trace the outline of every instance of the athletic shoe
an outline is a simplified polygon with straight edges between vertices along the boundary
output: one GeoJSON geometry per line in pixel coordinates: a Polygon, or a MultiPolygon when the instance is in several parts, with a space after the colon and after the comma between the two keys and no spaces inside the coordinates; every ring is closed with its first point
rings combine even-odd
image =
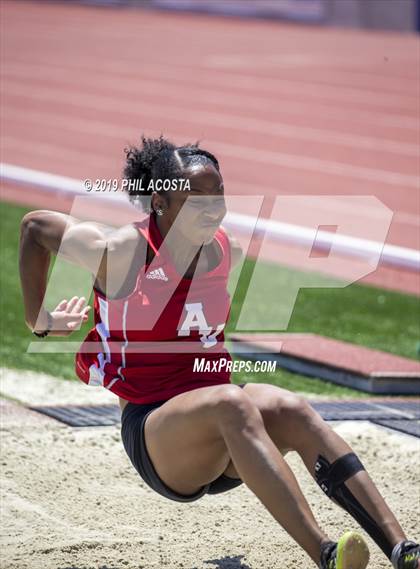
{"type": "Polygon", "coordinates": [[[369,550],[362,536],[354,531],[348,531],[339,539],[338,543],[330,542],[323,544],[322,548],[320,569],[366,569],[369,559],[369,550]]]}
{"type": "Polygon", "coordinates": [[[396,545],[392,553],[391,561],[395,569],[418,569],[420,566],[420,545],[410,541],[405,541],[396,545]]]}

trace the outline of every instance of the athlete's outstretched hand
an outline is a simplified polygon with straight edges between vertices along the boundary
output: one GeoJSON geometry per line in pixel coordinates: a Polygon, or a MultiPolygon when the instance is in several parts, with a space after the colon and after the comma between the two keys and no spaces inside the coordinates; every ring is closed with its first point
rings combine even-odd
{"type": "MultiPolygon", "coordinates": [[[[81,323],[86,321],[88,318],[88,313],[91,307],[86,305],[86,298],[74,296],[69,301],[63,300],[59,303],[53,311],[50,311],[52,318],[52,329],[49,335],[54,336],[67,336],[80,327],[81,323]]],[[[43,330],[47,328],[47,321],[46,310],[44,313],[39,315],[39,323],[36,329],[43,330]]]]}

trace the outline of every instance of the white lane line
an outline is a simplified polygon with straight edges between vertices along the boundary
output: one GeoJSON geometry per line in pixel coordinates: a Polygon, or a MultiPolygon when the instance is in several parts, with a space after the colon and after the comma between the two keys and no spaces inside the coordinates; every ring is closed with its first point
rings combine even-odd
{"type": "MultiPolygon", "coordinates": [[[[368,58],[362,60],[354,55],[347,55],[322,52],[314,53],[308,52],[274,53],[267,52],[262,54],[248,53],[242,53],[225,55],[221,54],[209,55],[205,58],[205,64],[211,67],[244,67],[245,71],[251,67],[258,69],[272,66],[296,69],[300,67],[299,72],[305,73],[306,69],[312,70],[316,67],[318,72],[334,70],[334,78],[338,75],[346,78],[351,77],[352,83],[358,82],[354,78],[382,80],[391,85],[398,79],[401,81],[412,82],[416,87],[417,79],[415,72],[411,77],[388,74],[384,72],[379,74],[376,68],[372,76],[371,68],[378,62],[368,58]]],[[[403,62],[408,63],[413,59],[405,57],[403,62]]],[[[391,73],[395,70],[395,63],[391,73]]],[[[401,59],[396,60],[401,64],[401,59]]],[[[385,87],[381,83],[379,87],[385,87]]]]}
{"type": "MultiPolygon", "coordinates": [[[[359,103],[373,106],[373,114],[378,106],[396,107],[396,110],[401,111],[403,106],[402,99],[413,101],[412,112],[416,113],[418,108],[416,94],[384,96],[381,91],[367,91],[362,89],[341,87],[323,84],[262,77],[249,74],[240,75],[236,73],[232,76],[231,72],[216,71],[221,77],[214,78],[214,73],[200,67],[194,68],[191,63],[185,64],[179,61],[169,66],[161,63],[148,64],[143,61],[140,73],[149,73],[157,79],[164,77],[167,81],[166,88],[170,88],[170,82],[180,82],[185,89],[189,89],[193,85],[205,86],[211,89],[225,89],[228,94],[231,88],[247,91],[252,95],[265,93],[277,98],[287,94],[291,96],[306,94],[305,96],[312,105],[312,99],[326,99],[333,105],[340,101],[345,101],[349,103],[359,103]],[[372,97],[366,97],[368,93],[372,97]]],[[[133,65],[138,65],[138,59],[131,59],[131,64],[126,57],[123,62],[106,62],[102,72],[121,76],[121,81],[125,80],[126,75],[132,77],[133,65]]],[[[91,67],[83,66],[88,70],[97,68],[97,60],[84,57],[82,62],[90,61],[91,67]]],[[[83,63],[73,64],[67,60],[64,67],[79,70],[83,63]]],[[[63,68],[62,60],[55,63],[50,59],[48,63],[52,68],[63,68]]],[[[142,81],[146,79],[140,76],[142,81]]]]}
{"type": "MultiPolygon", "coordinates": [[[[249,161],[258,161],[292,169],[312,171],[369,181],[379,182],[388,185],[408,187],[419,189],[420,181],[418,176],[379,169],[370,168],[329,160],[325,160],[307,156],[264,150],[221,142],[207,138],[208,142],[216,145],[220,151],[232,157],[249,161]]],[[[60,101],[76,107],[100,109],[120,114],[126,112],[113,97],[91,96],[86,94],[72,95],[62,90],[60,95],[50,89],[31,89],[29,94],[23,85],[22,88],[14,89],[14,93],[29,99],[60,101]]],[[[154,115],[161,118],[165,116],[166,120],[179,120],[181,115],[185,123],[199,124],[203,123],[208,126],[212,124],[212,117],[204,117],[204,113],[184,113],[184,109],[166,108],[159,105],[141,104],[141,112],[131,108],[130,114],[141,117],[154,115]]],[[[73,118],[68,121],[63,119],[62,115],[56,116],[53,126],[57,125],[59,120],[63,128],[73,129],[78,121],[73,118]]],[[[86,129],[88,123],[93,124],[101,124],[105,131],[108,127],[106,122],[80,120],[79,124],[86,129]]],[[[122,129],[115,126],[115,130],[122,134],[122,129]]],[[[55,116],[48,114],[51,118],[55,116]]],[[[10,92],[10,87],[6,90],[10,92]]],[[[31,116],[28,111],[27,116],[31,116]]]]}
{"type": "MultiPolygon", "coordinates": [[[[140,90],[153,94],[157,92],[164,93],[170,84],[171,89],[170,96],[193,102],[197,100],[211,104],[220,104],[229,105],[238,108],[238,94],[232,94],[231,90],[223,85],[209,85],[204,88],[180,78],[178,74],[169,75],[165,73],[165,81],[162,81],[161,75],[157,75],[154,69],[149,69],[152,78],[141,77],[133,79],[132,68],[125,70],[123,61],[121,65],[113,65],[112,62],[106,62],[109,68],[108,77],[112,78],[114,84],[113,89],[127,86],[128,90],[132,93],[140,90]],[[185,96],[186,85],[188,88],[187,92],[188,100],[185,96]]],[[[310,106],[312,112],[325,118],[333,118],[343,120],[348,120],[365,125],[369,124],[418,131],[419,127],[418,122],[415,117],[398,113],[394,114],[384,113],[373,108],[368,111],[358,109],[346,108],[345,115],[340,104],[333,101],[326,103],[312,101],[304,102],[281,98],[281,113],[296,113],[301,116],[306,115],[310,106]]],[[[64,74],[68,68],[74,70],[79,78],[80,73],[88,78],[97,76],[102,78],[104,71],[98,72],[96,62],[89,65],[83,65],[86,59],[76,66],[67,61],[64,70],[62,63],[56,64],[50,61],[43,66],[37,62],[35,72],[39,70],[45,71],[49,78],[55,77],[63,70],[64,74]]],[[[274,105],[273,96],[278,100],[278,93],[262,95],[260,92],[251,94],[241,93],[241,109],[245,104],[252,109],[259,109],[274,105]]],[[[33,75],[34,65],[25,65],[15,60],[8,65],[3,63],[2,72],[15,71],[17,67],[21,69],[24,77],[33,75]]],[[[146,73],[146,67],[142,65],[141,73],[146,73]]]]}
{"type": "MultiPolygon", "coordinates": [[[[173,118],[185,115],[185,121],[191,121],[208,126],[217,126],[245,132],[252,132],[263,135],[281,136],[293,139],[314,141],[326,144],[336,144],[362,150],[382,151],[409,156],[420,157],[419,145],[371,136],[365,136],[332,130],[301,126],[261,119],[256,119],[230,113],[212,112],[201,110],[195,111],[173,105],[154,105],[137,97],[136,104],[145,109],[160,116],[164,114],[169,115],[173,118]]],[[[65,87],[66,81],[47,88],[33,86],[28,94],[27,85],[27,77],[22,75],[16,80],[9,80],[5,83],[4,94],[16,94],[22,96],[45,96],[46,91],[53,93],[58,91],[61,95],[53,97],[61,101],[69,98],[69,90],[65,87]],[[26,84],[21,84],[23,79],[26,84]]],[[[97,95],[97,100],[109,106],[120,107],[121,103],[114,98],[97,95]]],[[[92,101],[92,95],[85,94],[86,101],[92,101]]],[[[68,85],[72,85],[69,80],[68,85]]]]}
{"type": "MultiPolygon", "coordinates": [[[[66,148],[63,154],[63,148],[57,145],[32,141],[29,137],[22,140],[22,138],[2,135],[1,147],[3,152],[7,151],[11,151],[15,154],[28,156],[32,159],[35,157],[44,159],[45,157],[52,161],[55,158],[59,159],[62,164],[68,165],[73,169],[85,163],[87,156],[86,151],[80,151],[74,148],[66,148]]],[[[91,150],[88,155],[88,159],[90,170],[95,171],[100,171],[103,169],[109,169],[110,162],[109,157],[104,153],[100,154],[91,150]]]]}
{"type": "MultiPolygon", "coordinates": [[[[399,152],[414,156],[419,154],[418,145],[372,136],[364,136],[332,130],[303,127],[287,123],[267,121],[262,121],[270,127],[273,125],[290,129],[297,129],[297,137],[304,137],[305,130],[309,131],[310,138],[319,132],[321,137],[329,136],[334,137],[345,137],[342,143],[352,146],[375,149],[380,148],[390,152],[399,152]]],[[[361,111],[356,113],[346,108],[345,114],[342,108],[334,108],[329,105],[318,104],[317,106],[310,105],[311,115],[321,116],[326,119],[337,119],[343,122],[350,121],[362,123],[365,129],[367,123],[391,127],[408,128],[419,131],[418,121],[411,117],[397,115],[379,114],[375,121],[375,112],[368,113],[361,111]]],[[[128,77],[121,81],[111,81],[107,78],[108,83],[113,85],[109,91],[118,93],[122,96],[131,96],[141,88],[142,93],[151,95],[164,91],[167,87],[167,81],[144,80],[128,77]]],[[[238,97],[225,92],[192,87],[188,89],[188,101],[192,102],[198,100],[202,103],[211,104],[221,104],[238,109],[238,97]]],[[[27,81],[29,77],[51,81],[51,70],[46,66],[38,65],[36,69],[31,65],[3,65],[3,76],[8,77],[13,77],[27,81]]],[[[253,109],[273,108],[273,101],[266,97],[252,97],[241,95],[241,109],[247,110],[246,107],[253,109]]],[[[309,105],[305,103],[282,101],[278,106],[278,112],[292,114],[308,114],[309,105]]],[[[78,80],[83,82],[84,89],[88,87],[91,80],[92,86],[101,87],[100,80],[104,78],[103,73],[97,73],[93,70],[84,72],[78,69],[77,74],[78,80]]],[[[68,77],[65,69],[61,69],[62,75],[59,69],[53,76],[53,80],[61,84],[71,84],[74,88],[74,79],[68,77]]],[[[170,98],[186,103],[185,88],[177,92],[172,86],[170,98]]],[[[242,123],[249,121],[247,117],[239,116],[234,118],[235,122],[240,119],[242,123]]],[[[222,113],[218,113],[222,118],[227,116],[222,113]]],[[[108,89],[106,83],[102,88],[108,89]]],[[[327,142],[334,141],[329,138],[327,142]]]]}
{"type": "MultiPolygon", "coordinates": [[[[291,242],[298,245],[312,246],[316,237],[319,246],[329,250],[333,244],[337,251],[345,255],[368,259],[382,251],[380,262],[391,266],[420,272],[420,251],[392,245],[385,245],[375,241],[357,238],[351,236],[336,234],[296,225],[263,218],[259,218],[256,224],[254,216],[230,212],[225,217],[225,225],[240,231],[248,231],[255,226],[255,232],[268,234],[270,238],[283,242],[291,242]]],[[[76,195],[87,195],[81,180],[60,176],[8,164],[0,163],[0,179],[10,182],[29,185],[34,185],[48,191],[62,191],[76,195]]],[[[111,200],[112,203],[125,201],[126,197],[119,193],[98,194],[103,199],[111,200]]]]}
{"type": "Polygon", "coordinates": [[[328,161],[311,157],[251,148],[225,143],[213,141],[207,140],[217,145],[218,150],[229,156],[253,162],[256,161],[299,170],[306,170],[353,178],[365,181],[371,181],[396,186],[410,187],[418,190],[420,185],[420,180],[419,176],[403,174],[396,172],[377,169],[355,166],[335,161],[328,161]]]}

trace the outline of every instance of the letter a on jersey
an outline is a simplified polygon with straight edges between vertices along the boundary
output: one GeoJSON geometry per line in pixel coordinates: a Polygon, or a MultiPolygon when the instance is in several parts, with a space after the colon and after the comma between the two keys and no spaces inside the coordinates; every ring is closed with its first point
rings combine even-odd
{"type": "Polygon", "coordinates": [[[201,336],[201,340],[205,348],[209,348],[218,343],[215,337],[223,328],[225,324],[218,325],[215,333],[210,336],[209,335],[212,329],[208,324],[205,318],[203,310],[202,303],[198,302],[199,303],[186,303],[185,306],[187,313],[186,317],[181,327],[178,331],[178,336],[189,336],[192,329],[198,329],[201,336]]]}

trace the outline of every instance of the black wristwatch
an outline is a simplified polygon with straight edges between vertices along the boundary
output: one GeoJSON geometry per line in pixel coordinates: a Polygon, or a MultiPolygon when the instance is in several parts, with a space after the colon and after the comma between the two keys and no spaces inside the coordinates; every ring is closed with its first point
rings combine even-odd
{"type": "Polygon", "coordinates": [[[47,312],[47,329],[44,331],[39,333],[34,330],[31,332],[38,337],[42,338],[48,335],[52,328],[52,317],[49,311],[45,311],[47,312]]]}

